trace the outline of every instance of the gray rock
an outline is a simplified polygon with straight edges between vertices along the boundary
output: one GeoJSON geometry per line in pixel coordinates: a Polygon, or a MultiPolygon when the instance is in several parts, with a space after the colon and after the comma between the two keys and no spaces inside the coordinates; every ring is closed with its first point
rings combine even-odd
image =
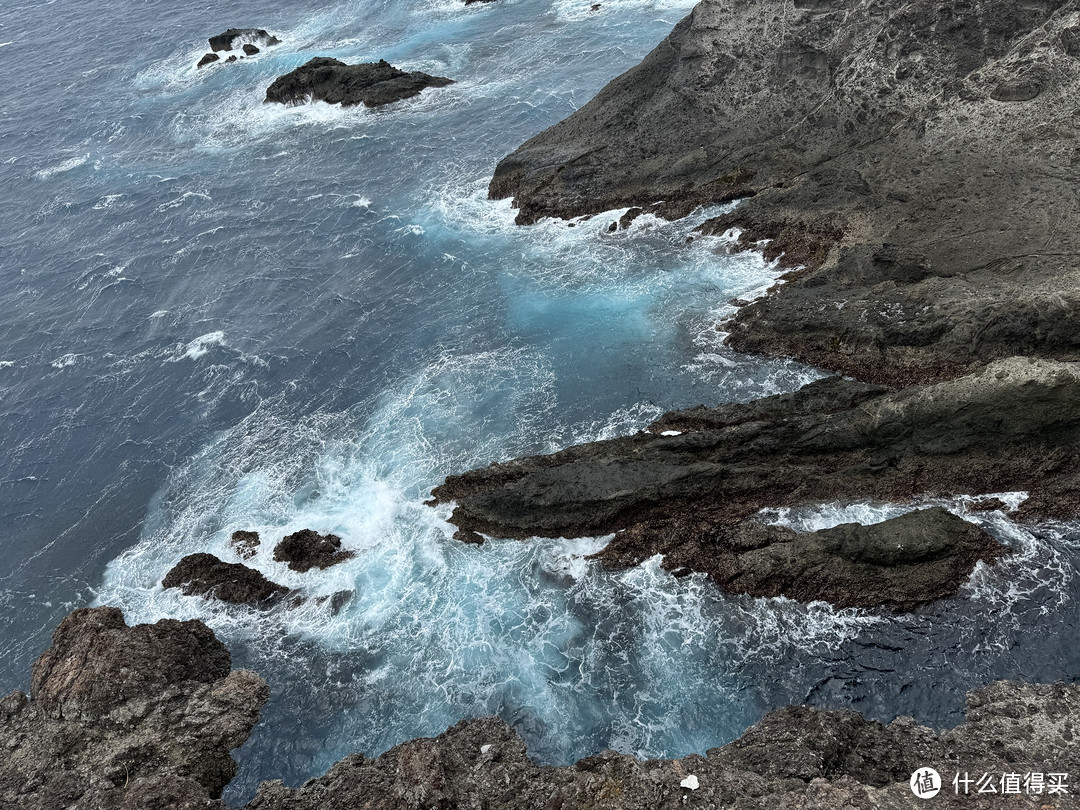
{"type": "MultiPolygon", "coordinates": [[[[996,774],[1037,771],[1074,772],[1080,763],[1080,749],[1071,743],[1073,730],[1080,721],[1080,687],[1071,684],[1034,685],[1000,682],[969,693],[967,722],[940,735],[903,717],[884,727],[851,711],[822,711],[807,707],[790,707],[772,712],[732,744],[675,760],[641,760],[609,750],[564,767],[538,766],[527,758],[524,744],[504,722],[493,717],[461,722],[437,738],[411,740],[372,760],[356,753],[333,765],[326,774],[293,789],[278,782],[263,783],[247,810],[314,810],[329,807],[361,807],[373,810],[472,807],[489,807],[504,810],[569,810],[573,808],[609,808],[613,810],[656,810],[688,807],[754,810],[829,808],[894,809],[927,806],[909,788],[910,775],[918,768],[934,767],[948,780],[957,771],[996,774]],[[697,790],[679,786],[690,774],[697,778],[697,790]]],[[[992,806],[1013,808],[1072,807],[1070,797],[997,796],[992,806]]],[[[933,805],[960,808],[980,805],[978,796],[955,795],[949,783],[933,805]]]]}
{"type": "Polygon", "coordinates": [[[368,107],[380,106],[415,96],[428,87],[441,87],[454,83],[451,79],[433,76],[420,72],[406,73],[384,61],[350,65],[333,58],[317,57],[278,79],[267,89],[265,101],[292,105],[317,100],[348,106],[363,104],[368,107]]]}
{"type": "Polygon", "coordinates": [[[748,351],[789,356],[867,380],[899,385],[943,379],[1017,353],[1064,360],[1080,359],[1080,202],[1073,192],[1080,178],[1076,97],[1080,94],[1080,28],[1075,0],[973,0],[945,5],[931,0],[746,0],[703,0],[641,64],[615,80],[572,116],[533,138],[499,164],[489,187],[492,198],[514,197],[522,224],[547,216],[570,217],[636,205],[673,218],[701,204],[745,198],[736,211],[704,226],[706,234],[741,228],[744,248],[771,238],[765,254],[795,271],[771,294],[740,310],[729,325],[731,346],[748,351]]]}
{"type": "Polygon", "coordinates": [[[77,609],[55,631],[52,645],[34,664],[30,699],[16,691],[0,702],[0,807],[30,810],[134,808],[226,808],[218,799],[237,767],[229,752],[245,742],[270,692],[264,681],[251,671],[230,671],[230,654],[202,622],[163,620],[153,625],[128,626],[117,608],[77,609]]]}
{"type": "Polygon", "coordinates": [[[774,530],[762,537],[746,524],[760,509],[863,500],[902,502],[961,494],[1030,490],[1019,517],[1069,516],[1078,512],[1080,497],[1080,364],[1013,358],[991,364],[981,372],[946,382],[894,390],[833,377],[815,382],[797,392],[750,402],[672,412],[638,435],[577,446],[549,455],[519,459],[449,478],[433,491],[434,502],[457,502],[451,520],[465,532],[508,538],[616,535],[598,557],[609,566],[632,566],[660,552],[668,569],[702,571],[735,592],[829,600],[841,605],[886,605],[903,610],[955,590],[978,559],[994,560],[1003,550],[982,532],[933,510],[869,528],[842,527],[800,538],[774,530]],[[885,553],[889,542],[904,542],[904,554],[885,553]]]}

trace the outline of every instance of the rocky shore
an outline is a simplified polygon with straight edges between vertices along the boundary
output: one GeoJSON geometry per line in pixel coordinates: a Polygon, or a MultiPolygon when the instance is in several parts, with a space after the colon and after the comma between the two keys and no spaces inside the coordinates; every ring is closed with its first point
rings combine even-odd
{"type": "Polygon", "coordinates": [[[741,309],[728,328],[730,345],[748,351],[790,356],[867,381],[899,385],[946,379],[993,360],[1019,354],[1071,361],[1080,355],[1077,199],[1080,68],[1080,27],[1076,2],[976,0],[958,3],[827,0],[703,0],[642,63],[614,81],[568,119],[534,137],[499,163],[489,188],[492,198],[513,197],[521,224],[549,216],[572,217],[636,205],[675,218],[702,204],[743,199],[735,211],[703,226],[706,234],[741,229],[744,248],[770,238],[765,253],[798,270],[768,296],[741,309]]]}
{"type": "MultiPolygon", "coordinates": [[[[772,712],[731,744],[679,759],[644,761],[608,750],[564,767],[539,766],[528,758],[524,743],[506,723],[493,716],[463,721],[436,738],[411,740],[375,758],[352,754],[297,788],[264,781],[248,810],[489,808],[533,810],[700,808],[905,808],[923,806],[908,787],[912,772],[930,767],[950,781],[953,774],[983,775],[1080,773],[1080,748],[1074,742],[1080,723],[1080,685],[998,682],[968,693],[966,722],[940,733],[902,717],[885,727],[854,712],[791,707],[772,712]]],[[[226,808],[218,797],[237,769],[229,752],[247,740],[270,689],[255,673],[230,669],[230,653],[201,622],[168,620],[129,627],[118,609],[107,607],[77,610],[57,627],[52,645],[34,664],[30,696],[15,691],[0,701],[0,808],[124,810],[226,808]]],[[[1071,794],[996,796],[994,808],[1074,808],[1071,794]]],[[[978,796],[956,794],[948,783],[935,803],[951,807],[983,806],[978,796]]]]}
{"type": "Polygon", "coordinates": [[[454,83],[450,78],[433,76],[419,71],[405,72],[383,61],[350,65],[333,58],[317,57],[274,81],[266,92],[265,102],[292,105],[318,101],[345,106],[364,105],[368,107],[377,107],[416,96],[429,87],[442,87],[454,83]]]}

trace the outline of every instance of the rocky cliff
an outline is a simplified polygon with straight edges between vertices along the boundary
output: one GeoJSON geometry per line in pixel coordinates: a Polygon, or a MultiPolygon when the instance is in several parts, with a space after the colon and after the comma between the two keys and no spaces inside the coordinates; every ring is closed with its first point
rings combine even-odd
{"type": "Polygon", "coordinates": [[[766,254],[800,269],[770,295],[742,309],[730,325],[730,343],[739,349],[791,356],[870,381],[906,384],[950,377],[988,361],[1016,354],[1075,360],[1080,349],[1077,180],[1080,73],[1080,18],[1075,1],[964,0],[948,4],[928,0],[703,0],[641,64],[612,82],[573,116],[528,141],[499,164],[489,188],[492,198],[513,197],[523,224],[548,216],[570,217],[629,206],[649,206],[665,216],[682,216],[696,205],[742,198],[737,210],[703,226],[707,234],[740,229],[745,248],[767,238],[766,254]]]}

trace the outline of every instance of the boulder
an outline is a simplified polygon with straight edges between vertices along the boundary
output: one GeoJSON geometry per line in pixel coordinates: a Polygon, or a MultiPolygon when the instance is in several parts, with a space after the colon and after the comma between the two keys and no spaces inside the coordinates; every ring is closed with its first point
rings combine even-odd
{"type": "Polygon", "coordinates": [[[355,552],[341,549],[341,538],[333,534],[321,535],[311,529],[305,529],[283,537],[274,550],[274,561],[286,562],[291,570],[306,572],[313,568],[323,569],[355,557],[355,552]]]}
{"type": "Polygon", "coordinates": [[[212,51],[232,51],[245,44],[261,45],[263,48],[280,44],[281,40],[262,29],[248,28],[241,29],[237,28],[231,28],[223,33],[209,38],[209,43],[212,51]]]}
{"type": "Polygon", "coordinates": [[[317,57],[274,81],[267,90],[265,101],[293,105],[319,100],[344,106],[363,104],[368,107],[376,107],[415,96],[428,87],[441,87],[454,83],[451,79],[433,76],[420,72],[407,73],[394,67],[385,61],[349,65],[336,59],[317,57]]]}
{"type": "Polygon", "coordinates": [[[164,588],[178,588],[186,595],[197,595],[233,604],[248,604],[266,606],[275,603],[288,593],[290,589],[269,580],[260,572],[240,563],[227,563],[208,553],[197,553],[185,557],[168,572],[162,582],[164,588]]]}

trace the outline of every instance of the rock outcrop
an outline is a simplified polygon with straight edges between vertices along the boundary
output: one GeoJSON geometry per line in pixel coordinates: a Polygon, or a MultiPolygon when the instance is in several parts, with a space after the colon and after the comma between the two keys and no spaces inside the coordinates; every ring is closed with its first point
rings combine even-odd
{"type": "Polygon", "coordinates": [[[904,717],[885,727],[851,711],[821,711],[806,707],[791,707],[772,712],[732,744],[677,760],[642,760],[608,751],[564,767],[541,767],[528,760],[524,744],[504,722],[492,717],[463,722],[436,738],[409,741],[373,760],[357,754],[338,762],[323,776],[292,789],[278,782],[264,783],[247,810],[313,810],[330,807],[361,807],[373,810],[472,807],[529,810],[604,808],[638,810],[691,807],[754,810],[829,808],[894,809],[926,806],[908,784],[915,771],[934,767],[946,781],[933,805],[948,807],[982,806],[973,781],[988,773],[1000,794],[1004,775],[1017,775],[1018,783],[1034,772],[1045,779],[1042,793],[993,797],[993,806],[1013,808],[1074,807],[1071,795],[1046,793],[1047,773],[1071,774],[1080,766],[1080,750],[1071,739],[1080,721],[1080,687],[1073,685],[1030,685],[1000,682],[969,693],[967,721],[941,735],[904,717]],[[954,774],[972,780],[966,796],[951,784],[954,774]]]}
{"type": "Polygon", "coordinates": [[[499,164],[489,187],[492,198],[514,197],[522,224],[547,216],[569,217],[636,205],[673,218],[701,204],[744,198],[737,210],[704,226],[707,234],[741,229],[744,248],[770,238],[766,253],[801,269],[766,297],[739,310],[730,326],[730,345],[743,350],[790,356],[866,380],[900,385],[951,378],[992,360],[1020,354],[1071,361],[1080,355],[1080,202],[1073,191],[1080,180],[1077,97],[1080,92],[1080,14],[1076,0],[966,0],[959,2],[860,0],[703,0],[641,64],[613,81],[574,115],[528,141],[499,164]]]}
{"type": "Polygon", "coordinates": [[[256,55],[266,48],[281,44],[281,40],[263,29],[243,29],[231,28],[221,34],[209,38],[210,51],[200,58],[195,67],[200,68],[222,60],[220,53],[227,53],[239,49],[243,54],[231,54],[223,61],[228,62],[235,62],[242,58],[256,55]]]}
{"type": "Polygon", "coordinates": [[[274,547],[274,561],[287,563],[290,569],[300,572],[306,572],[313,568],[323,569],[338,564],[354,557],[356,552],[341,549],[341,537],[329,533],[321,535],[311,529],[305,529],[286,536],[274,547]]]}
{"type": "Polygon", "coordinates": [[[290,592],[288,588],[269,580],[260,572],[240,563],[227,563],[208,553],[197,553],[184,557],[167,573],[162,582],[164,588],[178,588],[186,595],[198,595],[233,604],[273,605],[290,592]]]}
{"type": "Polygon", "coordinates": [[[441,87],[454,83],[450,78],[432,76],[422,72],[404,72],[384,61],[349,65],[334,58],[318,57],[274,81],[267,90],[265,101],[293,105],[319,100],[344,106],[363,104],[368,107],[375,107],[416,96],[429,87],[441,87]]]}
{"type": "MultiPolygon", "coordinates": [[[[668,569],[703,571],[737,592],[798,595],[799,599],[833,598],[842,604],[888,603],[905,608],[931,595],[917,582],[926,563],[941,570],[945,557],[954,556],[955,567],[934,591],[941,594],[959,584],[977,559],[994,559],[1001,550],[985,539],[949,530],[946,522],[915,517],[929,533],[910,548],[917,557],[889,560],[874,553],[868,558],[838,529],[799,539],[756,530],[747,521],[763,508],[865,500],[912,502],[932,497],[1020,490],[1031,491],[1020,517],[1073,516],[1080,503],[1080,364],[1013,358],[991,364],[981,372],[945,382],[896,390],[835,377],[814,382],[796,392],[750,402],[671,412],[637,435],[577,446],[549,455],[519,459],[449,478],[433,491],[434,502],[457,502],[451,519],[467,540],[478,534],[509,538],[616,535],[598,557],[609,566],[629,566],[660,552],[668,569]],[[873,584],[858,585],[869,563],[908,572],[910,600],[897,590],[886,600],[873,584]],[[829,574],[795,585],[782,572],[801,570],[825,565],[829,574]],[[846,569],[854,578],[847,585],[829,580],[846,569]],[[853,565],[835,566],[837,554],[853,565]]],[[[900,532],[900,523],[880,529],[900,532]]]]}
{"type": "Polygon", "coordinates": [[[106,607],[76,610],[54,632],[52,646],[34,663],[30,696],[15,691],[0,701],[0,806],[27,810],[137,808],[227,808],[217,798],[238,769],[229,752],[245,742],[270,692],[265,682],[251,671],[230,671],[230,654],[203,623],[165,619],[153,625],[127,626],[119,609],[106,607]]]}

